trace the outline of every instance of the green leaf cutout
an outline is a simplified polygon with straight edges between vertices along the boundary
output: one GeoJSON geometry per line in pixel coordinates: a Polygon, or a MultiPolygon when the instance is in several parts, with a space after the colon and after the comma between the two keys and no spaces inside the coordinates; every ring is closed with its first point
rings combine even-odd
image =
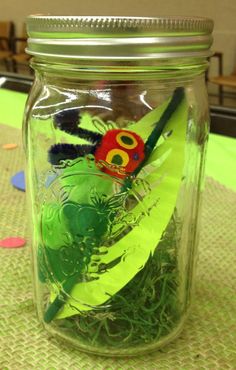
{"type": "MultiPolygon", "coordinates": [[[[108,264],[118,258],[119,262],[109,268],[103,273],[95,273],[91,267],[90,276],[96,279],[90,281],[77,283],[70,293],[70,297],[55,318],[59,319],[74,315],[105,303],[131,280],[143,267],[156,248],[166,228],[174,210],[183,172],[185,156],[185,141],[187,126],[187,106],[185,98],[177,109],[172,115],[163,132],[164,139],[159,143],[153,151],[147,163],[137,178],[143,179],[143,183],[136,182],[133,190],[134,194],[143,194],[143,198],[131,211],[133,217],[139,219],[138,224],[129,232],[108,249],[108,253],[100,256],[100,263],[108,264]],[[143,184],[148,184],[149,190],[146,195],[143,190],[143,184]],[[169,131],[170,135],[166,135],[169,131]]],[[[149,135],[168,103],[168,102],[149,113],[138,122],[128,128],[138,133],[145,139],[149,135]]],[[[51,297],[51,301],[55,300],[56,295],[52,292],[51,297]]]]}

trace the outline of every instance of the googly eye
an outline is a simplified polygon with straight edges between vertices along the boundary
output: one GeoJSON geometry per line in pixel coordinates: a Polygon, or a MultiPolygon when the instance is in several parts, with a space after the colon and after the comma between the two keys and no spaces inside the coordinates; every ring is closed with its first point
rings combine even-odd
{"type": "Polygon", "coordinates": [[[129,132],[123,131],[119,133],[118,133],[116,137],[116,140],[119,145],[124,148],[129,149],[134,149],[138,144],[138,143],[135,137],[129,132]]]}

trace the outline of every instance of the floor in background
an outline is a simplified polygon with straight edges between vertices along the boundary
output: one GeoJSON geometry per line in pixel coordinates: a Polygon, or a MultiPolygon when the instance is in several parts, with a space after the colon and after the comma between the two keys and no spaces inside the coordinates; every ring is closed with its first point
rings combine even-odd
{"type": "MultiPolygon", "coordinates": [[[[223,102],[223,106],[226,107],[232,108],[236,108],[236,90],[234,95],[234,93],[224,93],[223,102]]],[[[209,94],[209,101],[210,105],[219,105],[219,95],[217,94],[209,94]]]]}
{"type": "MultiPolygon", "coordinates": [[[[26,66],[22,66],[18,68],[18,74],[25,75],[31,75],[32,77],[32,74],[30,74],[30,69],[26,66]]],[[[0,73],[3,72],[1,73],[9,72],[13,73],[13,72],[11,69],[10,63],[9,66],[10,70],[8,71],[7,71],[5,66],[4,63],[0,62],[0,73]]]]}

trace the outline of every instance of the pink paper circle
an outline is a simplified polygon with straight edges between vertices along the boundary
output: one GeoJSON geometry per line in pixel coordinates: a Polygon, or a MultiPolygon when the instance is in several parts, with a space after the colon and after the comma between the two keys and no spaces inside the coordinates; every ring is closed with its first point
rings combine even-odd
{"type": "Polygon", "coordinates": [[[0,240],[0,247],[7,248],[17,248],[22,247],[26,244],[26,240],[20,237],[10,237],[0,240]]]}

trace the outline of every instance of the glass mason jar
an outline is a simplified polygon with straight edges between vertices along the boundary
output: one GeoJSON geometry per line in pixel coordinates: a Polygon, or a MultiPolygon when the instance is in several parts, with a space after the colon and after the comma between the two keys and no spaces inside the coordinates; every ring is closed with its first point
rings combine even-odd
{"type": "Polygon", "coordinates": [[[213,22],[203,18],[143,18],[30,16],[27,21],[29,39],[27,52],[33,56],[31,65],[35,71],[35,79],[27,104],[24,126],[29,202],[32,213],[33,255],[36,299],[39,318],[49,332],[60,336],[85,351],[107,355],[135,355],[156,349],[172,340],[180,333],[189,310],[195,266],[199,211],[209,119],[204,73],[207,67],[213,22]]]}

